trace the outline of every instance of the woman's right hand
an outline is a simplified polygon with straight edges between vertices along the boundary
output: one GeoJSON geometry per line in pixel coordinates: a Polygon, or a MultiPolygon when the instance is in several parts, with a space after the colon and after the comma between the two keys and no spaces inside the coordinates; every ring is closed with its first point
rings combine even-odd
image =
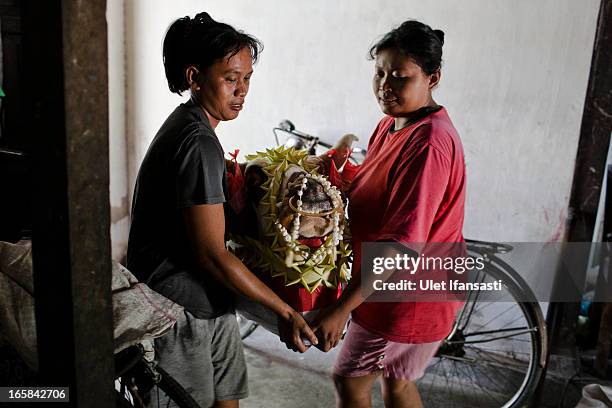
{"type": "Polygon", "coordinates": [[[184,209],[185,224],[198,264],[201,268],[203,273],[207,273],[238,295],[251,299],[270,309],[278,315],[278,326],[281,339],[288,347],[295,351],[305,352],[307,348],[302,339],[307,339],[313,344],[318,344],[317,338],[301,315],[288,305],[264,283],[256,276],[235,256],[228,251],[225,245],[225,222],[223,204],[212,204],[208,205],[196,205],[184,209]]]}
{"type": "Polygon", "coordinates": [[[318,340],[314,333],[301,314],[293,310],[285,316],[278,315],[278,328],[281,341],[285,343],[288,348],[294,351],[298,351],[302,353],[308,350],[309,346],[304,345],[304,340],[308,340],[313,345],[318,345],[318,340]]]}

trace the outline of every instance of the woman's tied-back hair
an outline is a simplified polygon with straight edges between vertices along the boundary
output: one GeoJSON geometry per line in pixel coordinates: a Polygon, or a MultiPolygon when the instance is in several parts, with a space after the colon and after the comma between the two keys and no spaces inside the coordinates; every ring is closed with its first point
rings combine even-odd
{"type": "Polygon", "coordinates": [[[230,58],[245,48],[250,48],[253,64],[257,61],[258,56],[263,49],[262,43],[252,36],[236,29],[229,25],[215,21],[207,12],[201,12],[192,19],[188,16],[178,19],[171,24],[166,33],[163,44],[163,62],[170,91],[179,94],[189,88],[185,75],[186,68],[192,65],[202,72],[216,61],[222,58],[230,58]]]}
{"type": "Polygon", "coordinates": [[[396,49],[406,56],[412,58],[428,76],[440,70],[442,58],[442,46],[444,42],[444,33],[440,30],[433,30],[430,26],[414,20],[409,20],[404,22],[398,27],[385,34],[369,51],[370,58],[374,59],[379,52],[386,49],[396,49]]]}

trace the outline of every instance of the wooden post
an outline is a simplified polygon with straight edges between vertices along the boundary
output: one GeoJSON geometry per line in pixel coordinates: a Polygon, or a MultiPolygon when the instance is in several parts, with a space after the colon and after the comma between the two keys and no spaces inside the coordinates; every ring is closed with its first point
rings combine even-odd
{"type": "MultiPolygon", "coordinates": [[[[606,169],[606,163],[612,125],[612,66],[610,62],[612,55],[612,50],[609,45],[612,40],[612,0],[601,0],[593,51],[591,67],[581,127],[570,202],[570,222],[567,233],[567,242],[591,242],[593,235],[604,173],[606,169]]],[[[575,332],[580,304],[576,303],[551,304],[547,317],[551,339],[551,351],[562,354],[572,355],[576,342],[575,332]]],[[[582,283],[586,278],[587,264],[583,264],[582,283]]],[[[572,276],[577,277],[581,275],[573,273],[572,276]]]]}
{"type": "Polygon", "coordinates": [[[599,330],[596,358],[594,368],[602,378],[605,378],[608,368],[608,361],[610,354],[612,335],[612,303],[606,303],[603,308],[599,330]]]}
{"type": "Polygon", "coordinates": [[[29,110],[23,114],[25,132],[32,139],[33,157],[33,254],[38,346],[41,385],[70,386],[70,406],[114,407],[113,380],[113,359],[109,188],[108,137],[108,105],[106,0],[22,0],[24,43],[24,93],[29,100],[29,110]]]}

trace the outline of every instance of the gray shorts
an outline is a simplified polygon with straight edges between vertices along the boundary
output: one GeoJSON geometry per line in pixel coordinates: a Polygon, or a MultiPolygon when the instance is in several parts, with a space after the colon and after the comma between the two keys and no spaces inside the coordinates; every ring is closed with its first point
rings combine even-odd
{"type": "MultiPolygon", "coordinates": [[[[182,385],[203,408],[211,407],[215,401],[241,399],[248,397],[248,386],[246,365],[240,336],[235,314],[226,314],[214,319],[198,319],[185,310],[171,331],[155,340],[155,351],[157,363],[182,385]]],[[[156,401],[152,401],[152,406],[156,406],[156,401]]]]}

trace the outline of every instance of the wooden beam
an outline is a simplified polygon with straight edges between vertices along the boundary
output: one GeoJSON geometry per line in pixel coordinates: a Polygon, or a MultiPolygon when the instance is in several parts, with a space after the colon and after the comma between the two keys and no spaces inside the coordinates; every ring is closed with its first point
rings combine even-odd
{"type": "MultiPolygon", "coordinates": [[[[570,202],[570,221],[567,232],[567,242],[591,242],[594,230],[604,174],[606,170],[607,155],[612,128],[612,57],[612,24],[611,20],[612,10],[612,0],[601,0],[593,51],[591,67],[581,127],[570,202]]],[[[575,332],[580,304],[576,303],[551,304],[547,318],[551,336],[551,351],[563,354],[572,354],[576,341],[575,332]]],[[[587,264],[582,272],[582,283],[586,278],[587,264]]],[[[571,272],[573,277],[581,277],[580,273],[571,272]]]]}
{"type": "Polygon", "coordinates": [[[33,167],[34,205],[33,248],[38,347],[41,381],[46,385],[71,386],[70,406],[107,407],[114,406],[112,316],[108,141],[108,103],[106,1],[52,0],[23,0],[25,89],[31,108],[27,122],[27,130],[33,138],[33,167]]]}

